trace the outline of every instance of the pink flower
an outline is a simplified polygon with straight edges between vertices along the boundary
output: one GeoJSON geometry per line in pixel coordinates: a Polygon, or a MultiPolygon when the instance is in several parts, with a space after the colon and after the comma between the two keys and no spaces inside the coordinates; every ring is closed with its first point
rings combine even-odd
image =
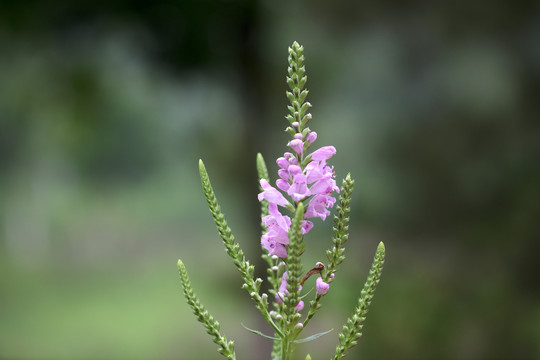
{"type": "Polygon", "coordinates": [[[288,232],[290,228],[291,222],[290,218],[288,216],[284,216],[278,211],[277,204],[271,202],[268,207],[269,211],[269,215],[263,217],[262,220],[268,230],[261,238],[261,244],[269,253],[269,255],[275,255],[281,258],[287,258],[287,251],[284,245],[288,245],[289,241],[288,232]]]}
{"type": "Polygon", "coordinates": [[[328,283],[324,282],[320,276],[316,281],[316,291],[318,295],[324,295],[327,291],[328,293],[329,287],[330,287],[328,283]]]}
{"type": "Polygon", "coordinates": [[[279,169],[278,171],[278,175],[281,179],[286,180],[292,179],[292,177],[289,172],[288,169],[279,169]]]}
{"type": "MultiPolygon", "coordinates": [[[[281,192],[286,192],[296,203],[306,199],[307,205],[301,227],[301,234],[307,234],[313,227],[313,222],[306,220],[315,217],[320,217],[323,221],[330,213],[329,208],[333,206],[336,200],[331,195],[334,191],[339,192],[335,179],[333,167],[327,165],[326,161],[336,153],[336,149],[332,146],[321,147],[309,155],[311,160],[307,165],[299,164],[297,156],[303,153],[304,145],[309,145],[317,139],[317,133],[310,131],[305,134],[305,139],[303,133],[296,133],[288,145],[294,152],[285,152],[283,156],[277,159],[276,163],[279,167],[278,173],[279,177],[275,184],[277,189],[271,186],[266,179],[261,179],[260,183],[263,190],[258,196],[259,201],[267,200],[269,204],[268,208],[269,214],[262,219],[267,230],[261,238],[261,244],[267,250],[269,255],[275,255],[281,258],[286,258],[291,220],[288,216],[281,215],[278,210],[278,206],[292,208],[291,204],[281,192]]],[[[303,308],[303,302],[299,302],[298,307],[303,308]]]]}
{"type": "Polygon", "coordinates": [[[307,220],[303,220],[302,223],[301,228],[301,232],[302,234],[306,234],[312,229],[314,225],[313,222],[307,220]]]}
{"type": "Polygon", "coordinates": [[[320,194],[316,194],[310,201],[307,209],[304,216],[306,219],[314,217],[320,217],[323,221],[331,213],[326,209],[333,206],[336,200],[331,196],[320,194]]]}
{"type": "Polygon", "coordinates": [[[281,157],[276,160],[277,165],[282,169],[287,169],[290,164],[288,160],[284,157],[281,157]]]}
{"type": "MultiPolygon", "coordinates": [[[[288,273],[284,271],[281,281],[280,287],[278,292],[275,297],[276,301],[280,304],[282,304],[286,294],[290,292],[287,289],[288,284],[286,280],[288,273]]],[[[295,310],[297,311],[301,311],[304,307],[304,303],[303,301],[299,301],[299,303],[295,306],[295,310]]],[[[301,290],[303,286],[299,286],[300,291],[301,290]]]]}
{"type": "Polygon", "coordinates": [[[285,153],[284,154],[284,158],[288,160],[290,164],[297,164],[297,160],[295,156],[291,153],[287,152],[285,153]]]}
{"type": "Polygon", "coordinates": [[[261,245],[268,251],[268,255],[273,256],[271,255],[275,255],[281,258],[286,258],[287,256],[287,251],[284,245],[278,242],[273,240],[271,237],[267,236],[270,232],[262,236],[261,241],[261,245]]]}
{"type": "Polygon", "coordinates": [[[286,192],[289,190],[290,186],[289,182],[287,180],[283,179],[280,179],[276,180],[276,186],[281,190],[286,192]]]}
{"type": "Polygon", "coordinates": [[[259,202],[265,199],[270,203],[273,203],[281,206],[285,206],[289,203],[285,197],[276,189],[269,184],[265,179],[261,179],[260,184],[263,189],[263,192],[259,193],[258,198],[259,202]]]}
{"type": "Polygon", "coordinates": [[[310,154],[312,160],[315,161],[325,161],[329,159],[334,155],[336,154],[336,150],[334,146],[325,146],[323,147],[322,147],[310,154]]]}
{"type": "Polygon", "coordinates": [[[293,199],[297,202],[303,199],[311,194],[307,186],[306,176],[302,173],[294,175],[293,182],[289,188],[287,192],[293,199]]]}
{"type": "Polygon", "coordinates": [[[317,138],[317,133],[313,131],[312,131],[307,135],[306,139],[311,145],[317,138]]]}
{"type": "MultiPolygon", "coordinates": [[[[269,215],[263,217],[262,220],[266,227],[270,230],[276,228],[278,228],[286,232],[289,230],[291,223],[289,216],[283,216],[279,211],[276,204],[270,203],[268,207],[269,215]]],[[[288,245],[288,239],[286,243],[288,245]]]]}
{"type": "Polygon", "coordinates": [[[303,151],[303,148],[304,144],[302,140],[296,138],[292,140],[286,145],[293,149],[296,153],[300,155],[303,151]]]}

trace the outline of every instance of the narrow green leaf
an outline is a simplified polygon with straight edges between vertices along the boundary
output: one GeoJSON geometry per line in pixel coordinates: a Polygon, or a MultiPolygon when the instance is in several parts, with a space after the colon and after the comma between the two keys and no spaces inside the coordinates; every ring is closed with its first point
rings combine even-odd
{"type": "Polygon", "coordinates": [[[267,335],[257,330],[251,329],[247,327],[243,324],[241,323],[242,326],[247,330],[262,337],[273,340],[277,340],[279,341],[281,339],[267,335]]]}
{"type": "Polygon", "coordinates": [[[330,329],[330,330],[312,335],[306,338],[293,341],[296,343],[303,343],[315,340],[316,339],[333,331],[333,329],[330,329]]]}

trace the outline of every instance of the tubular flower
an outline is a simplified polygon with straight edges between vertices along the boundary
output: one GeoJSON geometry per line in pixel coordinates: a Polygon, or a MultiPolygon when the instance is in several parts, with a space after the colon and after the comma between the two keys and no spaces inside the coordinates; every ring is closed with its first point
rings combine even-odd
{"type": "MultiPolygon", "coordinates": [[[[277,292],[275,298],[277,303],[282,304],[286,294],[290,292],[287,289],[288,284],[286,280],[288,273],[284,272],[282,277],[281,282],[279,289],[279,290],[278,294],[277,292]]],[[[298,304],[294,307],[296,311],[301,311],[304,307],[304,303],[301,299],[298,304]]],[[[300,286],[300,291],[302,288],[302,286],[300,286]]]]}
{"type": "MultiPolygon", "coordinates": [[[[314,151],[305,158],[310,162],[302,164],[304,150],[312,144],[317,138],[317,133],[308,130],[304,135],[298,131],[288,145],[294,152],[287,152],[275,161],[279,168],[278,173],[279,178],[275,182],[277,189],[270,185],[267,180],[261,178],[260,183],[263,190],[258,196],[259,201],[267,200],[269,204],[269,215],[262,218],[267,230],[261,239],[262,246],[268,251],[269,255],[275,255],[281,258],[286,258],[291,219],[287,216],[283,216],[278,210],[278,206],[286,207],[306,200],[306,211],[303,218],[308,219],[318,217],[324,220],[330,213],[329,208],[333,207],[336,199],[330,195],[334,192],[340,192],[335,180],[335,174],[333,168],[326,163],[336,152],[335,146],[324,146],[314,151]],[[287,194],[291,200],[287,199],[281,191],[287,194]]],[[[313,227],[313,222],[304,220],[301,227],[301,234],[307,234],[313,227]]]]}

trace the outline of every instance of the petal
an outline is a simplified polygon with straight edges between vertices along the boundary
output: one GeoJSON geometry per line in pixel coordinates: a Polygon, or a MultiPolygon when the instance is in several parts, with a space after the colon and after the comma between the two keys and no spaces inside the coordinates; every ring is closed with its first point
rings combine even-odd
{"type": "Polygon", "coordinates": [[[324,282],[320,276],[316,281],[316,291],[318,295],[322,295],[329,291],[329,287],[330,287],[328,283],[324,282]]]}
{"type": "Polygon", "coordinates": [[[324,161],[329,159],[334,155],[336,154],[336,150],[334,146],[325,146],[323,147],[322,147],[310,154],[312,160],[317,161],[324,161]]]}
{"type": "Polygon", "coordinates": [[[284,179],[279,179],[277,180],[276,181],[276,186],[283,191],[288,191],[290,187],[290,185],[288,181],[284,179]]]}

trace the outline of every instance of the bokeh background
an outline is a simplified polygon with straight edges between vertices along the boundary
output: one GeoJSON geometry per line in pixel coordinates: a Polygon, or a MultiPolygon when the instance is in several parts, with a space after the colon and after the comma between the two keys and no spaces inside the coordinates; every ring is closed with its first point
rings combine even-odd
{"type": "MultiPolygon", "coordinates": [[[[58,2],[0,1],[0,359],[147,359],[154,358],[209,359],[220,357],[183,299],[176,271],[176,259],[183,258],[200,299],[219,321],[227,336],[235,340],[239,359],[268,359],[269,342],[244,330],[241,324],[271,333],[241,288],[237,272],[223,250],[200,189],[197,161],[204,159],[220,202],[240,244],[263,278],[260,250],[255,154],[262,151],[275,175],[273,160],[285,151],[287,48],[295,39],[304,45],[313,118],[309,126],[319,133],[318,145],[335,145],[339,151],[333,160],[338,179],[350,172],[356,180],[346,261],[307,334],[333,329],[332,333],[298,348],[301,355],[310,352],[315,360],[330,357],[342,324],[354,308],[378,241],[386,242],[386,267],[360,341],[350,359],[540,359],[540,122],[540,5],[534,1],[454,1],[450,2],[350,1],[170,1],[58,2]]],[[[305,268],[324,258],[331,234],[331,222],[319,222],[307,241],[305,268]]]]}

